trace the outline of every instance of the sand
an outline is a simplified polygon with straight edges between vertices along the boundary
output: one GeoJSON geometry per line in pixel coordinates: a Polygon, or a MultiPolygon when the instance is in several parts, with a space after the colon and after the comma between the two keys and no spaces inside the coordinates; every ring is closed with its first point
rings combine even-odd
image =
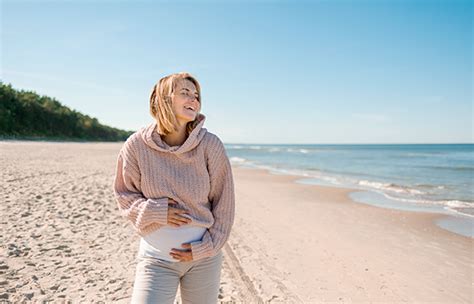
{"type": "MultiPolygon", "coordinates": [[[[236,190],[236,213],[235,222],[229,241],[224,247],[224,260],[219,298],[224,303],[473,303],[473,239],[444,230],[432,223],[442,215],[384,209],[352,202],[347,195],[352,190],[299,184],[293,181],[298,177],[272,174],[262,170],[233,167],[236,190]]],[[[117,155],[122,143],[70,143],[3,141],[0,145],[2,203],[0,207],[1,220],[0,251],[0,300],[14,302],[29,301],[129,303],[132,292],[139,238],[127,221],[119,215],[113,195],[112,187],[117,155]]],[[[181,303],[179,291],[175,303],[181,303]]]]}

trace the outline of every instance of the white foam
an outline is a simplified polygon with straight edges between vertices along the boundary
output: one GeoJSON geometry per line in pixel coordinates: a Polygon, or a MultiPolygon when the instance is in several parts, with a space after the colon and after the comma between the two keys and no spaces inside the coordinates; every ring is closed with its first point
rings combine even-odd
{"type": "Polygon", "coordinates": [[[456,208],[461,208],[474,209],[474,204],[467,202],[456,200],[443,200],[437,201],[433,200],[413,199],[402,198],[391,196],[384,192],[379,192],[382,194],[388,199],[410,203],[424,205],[433,205],[442,206],[446,210],[462,215],[468,216],[470,217],[474,217],[474,215],[469,213],[465,213],[455,209],[456,208]]]}
{"type": "Polygon", "coordinates": [[[232,162],[238,163],[242,163],[246,161],[246,159],[238,157],[231,157],[230,160],[232,162]]]}
{"type": "Polygon", "coordinates": [[[474,208],[468,208],[473,210],[473,214],[459,211],[454,208],[446,207],[444,207],[446,211],[447,210],[451,212],[456,213],[456,214],[469,217],[474,218],[474,208]]]}
{"type": "Polygon", "coordinates": [[[425,194],[425,192],[419,190],[401,186],[390,183],[374,182],[375,181],[360,180],[358,183],[359,185],[373,188],[381,190],[385,190],[397,193],[404,193],[420,195],[425,194]]]}
{"type": "Polygon", "coordinates": [[[450,200],[448,201],[443,201],[448,207],[455,208],[472,208],[474,207],[473,204],[467,202],[456,200],[450,200]]]}

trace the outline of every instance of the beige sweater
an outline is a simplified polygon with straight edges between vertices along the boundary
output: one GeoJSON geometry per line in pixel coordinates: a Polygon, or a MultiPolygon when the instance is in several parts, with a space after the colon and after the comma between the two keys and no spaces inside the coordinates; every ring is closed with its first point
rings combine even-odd
{"type": "Polygon", "coordinates": [[[206,117],[200,113],[198,117],[199,122],[182,145],[171,147],[164,142],[156,131],[156,122],[149,125],[132,134],[125,142],[118,156],[114,186],[115,199],[122,215],[130,220],[136,231],[143,236],[167,224],[168,197],[178,202],[178,208],[188,210],[192,220],[191,225],[201,226],[207,229],[201,241],[191,242],[193,261],[216,255],[228,239],[234,221],[235,205],[234,185],[231,166],[223,144],[219,138],[202,127],[206,117]]]}

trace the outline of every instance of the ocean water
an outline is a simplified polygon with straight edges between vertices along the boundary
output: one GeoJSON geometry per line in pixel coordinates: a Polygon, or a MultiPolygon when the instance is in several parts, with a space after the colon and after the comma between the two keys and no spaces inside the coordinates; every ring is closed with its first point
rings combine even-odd
{"type": "MultiPolygon", "coordinates": [[[[351,194],[352,198],[358,202],[373,204],[384,207],[418,211],[439,212],[461,217],[464,222],[474,220],[474,144],[406,144],[374,145],[282,145],[226,144],[226,150],[233,165],[267,169],[274,174],[288,174],[301,176],[300,183],[314,184],[354,188],[360,190],[351,194]]],[[[461,233],[472,235],[472,231],[461,233]]]]}

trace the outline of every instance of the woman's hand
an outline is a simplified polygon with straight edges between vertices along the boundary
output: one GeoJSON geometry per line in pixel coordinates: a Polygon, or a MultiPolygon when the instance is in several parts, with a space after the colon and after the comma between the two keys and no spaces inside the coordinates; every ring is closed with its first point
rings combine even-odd
{"type": "Polygon", "coordinates": [[[184,243],[183,242],[182,247],[189,250],[181,250],[174,248],[171,250],[170,255],[174,258],[179,260],[180,262],[191,261],[193,260],[191,245],[190,243],[184,243]]]}
{"type": "MultiPolygon", "coordinates": [[[[177,202],[170,198],[169,197],[168,216],[168,224],[172,226],[177,227],[191,222],[192,220],[183,215],[189,215],[188,211],[182,209],[176,208],[177,202]]],[[[170,253],[172,257],[181,261],[192,261],[193,259],[191,247],[191,243],[182,243],[182,247],[186,250],[173,248],[170,253]]]]}
{"type": "Polygon", "coordinates": [[[168,217],[167,215],[168,224],[174,227],[178,227],[182,225],[190,223],[193,220],[183,215],[188,215],[189,217],[189,212],[185,210],[177,208],[176,209],[177,203],[177,202],[170,198],[168,198],[168,217]]]}

